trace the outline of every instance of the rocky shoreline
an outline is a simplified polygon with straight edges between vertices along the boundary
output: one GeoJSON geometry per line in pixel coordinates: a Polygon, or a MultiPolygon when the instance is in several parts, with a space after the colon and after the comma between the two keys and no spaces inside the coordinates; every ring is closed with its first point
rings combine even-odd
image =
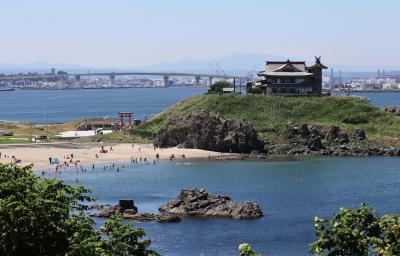
{"type": "MultiPolygon", "coordinates": [[[[370,144],[365,130],[361,128],[357,128],[353,130],[347,130],[335,125],[328,127],[324,127],[307,124],[292,124],[288,123],[286,131],[282,136],[286,144],[279,144],[269,141],[266,142],[259,139],[256,131],[250,122],[245,120],[239,121],[234,121],[226,120],[219,115],[203,110],[198,110],[186,116],[182,116],[174,118],[157,133],[154,145],[163,148],[171,147],[196,148],[220,152],[240,153],[242,155],[232,156],[228,158],[240,159],[245,158],[261,158],[273,155],[308,155],[315,156],[319,155],[326,156],[400,156],[400,147],[380,147],[370,144]]],[[[395,113],[400,109],[396,108],[387,108],[387,112],[395,113]]],[[[213,157],[217,160],[225,157],[213,157]]]]}
{"type": "Polygon", "coordinates": [[[209,218],[216,217],[223,218],[248,219],[259,218],[263,216],[261,209],[257,204],[249,202],[239,203],[231,200],[229,197],[225,196],[211,194],[205,191],[205,189],[196,188],[192,190],[182,189],[178,198],[174,199],[159,207],[160,214],[146,213],[138,213],[138,209],[134,204],[133,200],[129,199],[120,199],[118,205],[111,206],[107,205],[93,205],[88,208],[93,211],[90,217],[109,218],[114,215],[120,215],[124,219],[141,221],[145,222],[150,221],[154,221],[162,223],[180,222],[182,217],[204,217],[209,218]]]}

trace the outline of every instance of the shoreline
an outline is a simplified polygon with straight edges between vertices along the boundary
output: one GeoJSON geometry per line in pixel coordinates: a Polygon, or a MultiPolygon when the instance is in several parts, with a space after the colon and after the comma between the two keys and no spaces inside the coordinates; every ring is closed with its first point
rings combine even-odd
{"type": "Polygon", "coordinates": [[[19,159],[22,161],[18,165],[24,166],[33,164],[33,170],[36,171],[45,169],[48,170],[55,169],[57,165],[48,163],[50,157],[59,159],[60,164],[67,163],[69,167],[79,166],[126,162],[139,161],[139,160],[151,162],[157,159],[156,154],[160,160],[179,159],[206,159],[220,157],[221,155],[227,157],[227,156],[236,158],[241,156],[238,154],[222,153],[197,149],[171,148],[156,148],[151,144],[129,144],[125,143],[115,144],[94,144],[58,143],[43,143],[39,144],[4,144],[0,145],[0,151],[1,155],[0,162],[5,164],[14,162],[14,159],[19,159]],[[102,146],[107,150],[107,153],[99,153],[102,146]],[[69,157],[73,154],[72,162],[69,157]]]}
{"type": "Polygon", "coordinates": [[[273,160],[286,160],[313,157],[369,157],[380,156],[395,157],[399,155],[400,150],[395,150],[388,148],[370,148],[365,152],[352,149],[336,149],[332,148],[323,150],[313,151],[297,148],[287,148],[281,151],[275,152],[269,152],[266,154],[251,154],[225,153],[196,149],[179,148],[175,147],[169,148],[155,148],[152,144],[146,143],[137,144],[127,143],[120,143],[116,144],[112,143],[78,143],[65,142],[61,143],[46,143],[24,144],[0,144],[0,163],[6,164],[15,162],[15,159],[21,160],[19,166],[33,165],[32,171],[56,169],[57,164],[49,164],[49,157],[58,158],[60,163],[60,168],[77,167],[93,165],[97,165],[140,162],[146,162],[151,163],[157,160],[256,160],[264,161],[273,160]],[[102,145],[107,151],[107,153],[100,153],[102,145]],[[73,160],[69,159],[73,153],[73,160]]]}

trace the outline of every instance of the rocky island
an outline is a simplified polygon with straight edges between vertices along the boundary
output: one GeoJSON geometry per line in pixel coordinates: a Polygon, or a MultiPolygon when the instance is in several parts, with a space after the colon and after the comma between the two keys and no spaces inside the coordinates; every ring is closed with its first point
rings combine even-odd
{"type": "Polygon", "coordinates": [[[208,94],[190,98],[180,102],[151,119],[132,129],[132,134],[143,136],[154,140],[154,145],[160,147],[198,148],[221,152],[250,153],[249,157],[254,155],[312,155],[355,156],[374,156],[378,155],[393,156],[400,156],[400,117],[393,114],[396,110],[388,108],[384,110],[377,108],[364,99],[349,97],[291,97],[256,95],[252,94],[240,95],[230,95],[208,94]]]}
{"type": "Polygon", "coordinates": [[[241,203],[232,201],[229,197],[225,196],[211,194],[202,189],[197,188],[192,190],[183,189],[177,199],[172,200],[159,207],[160,214],[146,213],[138,213],[138,209],[134,204],[133,200],[119,200],[119,205],[111,206],[96,205],[89,207],[92,209],[98,211],[90,215],[94,217],[107,218],[117,214],[120,215],[125,219],[143,221],[154,221],[166,223],[169,222],[179,222],[182,217],[196,216],[197,217],[215,217],[241,219],[248,219],[259,218],[263,216],[261,209],[257,204],[249,202],[241,203]]]}
{"type": "Polygon", "coordinates": [[[229,197],[225,196],[211,194],[205,191],[205,189],[196,188],[192,190],[182,189],[180,195],[175,199],[170,201],[166,204],[159,207],[159,212],[166,213],[182,216],[215,217],[224,217],[238,219],[250,219],[263,217],[261,209],[257,204],[249,202],[241,203],[232,201],[229,197]]]}

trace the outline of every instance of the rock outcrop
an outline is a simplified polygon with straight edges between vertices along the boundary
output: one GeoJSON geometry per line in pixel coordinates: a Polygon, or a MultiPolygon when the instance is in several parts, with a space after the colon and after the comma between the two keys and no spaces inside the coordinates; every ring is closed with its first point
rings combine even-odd
{"type": "Polygon", "coordinates": [[[135,220],[144,222],[151,221],[155,221],[165,223],[174,222],[178,222],[182,219],[175,215],[164,213],[159,214],[159,215],[151,213],[138,213],[137,207],[134,205],[133,200],[119,200],[119,204],[114,206],[110,206],[94,205],[89,208],[91,208],[99,211],[91,214],[92,217],[109,218],[116,214],[121,215],[123,219],[135,220]]]}
{"type": "Polygon", "coordinates": [[[258,139],[256,130],[249,121],[226,120],[219,115],[203,110],[198,110],[189,115],[172,118],[168,124],[157,133],[154,145],[161,148],[172,147],[194,148],[220,152],[248,153],[254,150],[262,151],[264,143],[258,139]]]}
{"type": "Polygon", "coordinates": [[[361,140],[365,140],[366,138],[366,134],[364,130],[360,128],[357,128],[354,133],[353,136],[354,139],[359,141],[361,140]]]}
{"type": "Polygon", "coordinates": [[[342,132],[340,127],[338,126],[332,125],[334,126],[331,126],[326,136],[326,139],[327,141],[341,144],[345,144],[350,142],[348,134],[342,132]]]}
{"type": "Polygon", "coordinates": [[[392,113],[393,114],[397,116],[400,116],[400,107],[392,106],[386,106],[382,109],[386,112],[392,113]]]}
{"type": "Polygon", "coordinates": [[[287,134],[287,138],[290,140],[295,143],[301,143],[305,145],[309,149],[313,151],[316,151],[321,149],[325,149],[325,147],[322,142],[323,133],[316,127],[306,124],[302,124],[300,125],[291,125],[288,127],[287,134]]]}
{"type": "Polygon", "coordinates": [[[210,194],[203,189],[197,188],[193,190],[182,190],[178,198],[170,201],[166,204],[159,207],[159,212],[168,213],[181,216],[219,217],[223,217],[239,219],[245,219],[258,218],[262,216],[262,211],[258,205],[250,202],[238,203],[230,200],[230,198],[226,196],[216,195],[210,194]]]}
{"type": "Polygon", "coordinates": [[[318,136],[312,136],[308,139],[307,144],[307,148],[313,151],[321,150],[326,148],[322,143],[321,138],[318,136]]]}

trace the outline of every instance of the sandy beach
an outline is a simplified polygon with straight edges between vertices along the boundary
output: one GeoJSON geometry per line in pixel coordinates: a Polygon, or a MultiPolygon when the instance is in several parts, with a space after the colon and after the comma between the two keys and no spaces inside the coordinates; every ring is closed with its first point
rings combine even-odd
{"type": "Polygon", "coordinates": [[[20,165],[26,165],[33,164],[33,169],[37,170],[52,169],[57,167],[49,163],[49,157],[57,157],[61,164],[67,162],[70,166],[74,166],[77,160],[79,165],[86,165],[106,163],[129,162],[133,159],[140,159],[150,161],[156,160],[156,153],[161,160],[169,159],[173,154],[176,160],[184,157],[188,159],[202,158],[207,159],[213,157],[221,156],[221,153],[196,149],[170,148],[164,149],[154,148],[152,144],[119,144],[104,146],[108,153],[100,153],[101,145],[65,143],[58,143],[56,144],[36,144],[0,145],[0,152],[1,154],[0,163],[9,163],[14,162],[14,159],[21,159],[20,165]],[[73,159],[71,164],[67,156],[71,156],[73,153],[73,159]]]}

